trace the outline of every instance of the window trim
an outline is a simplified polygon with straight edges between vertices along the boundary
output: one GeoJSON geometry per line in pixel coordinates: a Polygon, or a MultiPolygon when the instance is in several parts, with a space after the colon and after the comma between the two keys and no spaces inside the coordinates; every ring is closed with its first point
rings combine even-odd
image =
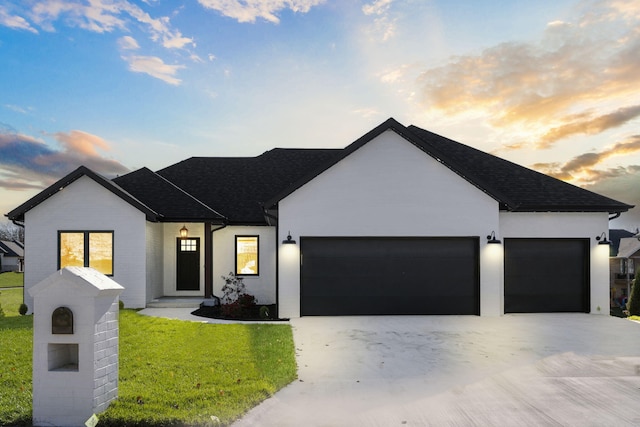
{"type": "Polygon", "coordinates": [[[234,262],[235,266],[234,271],[236,276],[241,276],[256,277],[260,275],[260,235],[234,235],[234,241],[235,245],[234,248],[234,262]],[[238,242],[239,238],[256,238],[256,269],[257,273],[240,273],[238,267],[238,242]]]}
{"type": "Polygon", "coordinates": [[[114,255],[115,249],[115,235],[114,230],[58,230],[57,259],[57,269],[61,270],[61,237],[63,233],[74,233],[78,234],[82,233],[84,236],[83,247],[84,253],[84,267],[89,267],[90,261],[89,255],[90,253],[90,241],[89,236],[93,233],[111,234],[111,264],[112,262],[111,274],[105,274],[105,276],[112,277],[115,275],[115,259],[114,255]]]}

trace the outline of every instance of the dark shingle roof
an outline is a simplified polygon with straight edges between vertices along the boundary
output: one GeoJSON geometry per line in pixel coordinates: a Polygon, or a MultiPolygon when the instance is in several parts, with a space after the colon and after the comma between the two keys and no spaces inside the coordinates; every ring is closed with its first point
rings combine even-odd
{"type": "Polygon", "coordinates": [[[225,218],[213,209],[159,175],[146,168],[142,168],[113,180],[116,184],[134,196],[143,203],[160,214],[160,219],[168,218],[174,221],[199,221],[224,222],[225,218]]]}
{"type": "Polygon", "coordinates": [[[142,212],[146,215],[147,219],[153,221],[157,220],[158,214],[112,181],[98,174],[83,165],[76,169],[27,201],[7,214],[8,219],[14,221],[24,221],[24,214],[60,191],[77,180],[84,176],[88,177],[101,186],[122,199],[142,212]]]}
{"type": "Polygon", "coordinates": [[[446,165],[463,177],[489,194],[500,203],[500,209],[519,212],[544,211],[580,212],[624,212],[634,206],[628,205],[505,160],[414,126],[409,126],[407,129],[418,136],[417,145],[434,157],[438,158],[446,165]]]}
{"type": "Polygon", "coordinates": [[[342,151],[341,149],[285,149],[277,148],[266,152],[257,157],[243,158],[232,157],[222,158],[193,157],[158,171],[158,174],[182,188],[207,205],[212,207],[229,219],[229,223],[261,224],[265,222],[263,204],[284,188],[306,175],[309,171],[330,160],[342,151]]]}
{"type": "MultiPolygon", "coordinates": [[[[522,212],[544,211],[563,212],[604,212],[615,213],[628,211],[632,206],[589,191],[489,154],[414,126],[406,127],[395,120],[390,118],[348,146],[330,162],[323,167],[327,169],[387,130],[392,130],[423,151],[496,200],[502,210],[522,212]]],[[[269,201],[269,205],[274,205],[323,171],[323,169],[317,169],[282,191],[275,197],[269,201]]]]}

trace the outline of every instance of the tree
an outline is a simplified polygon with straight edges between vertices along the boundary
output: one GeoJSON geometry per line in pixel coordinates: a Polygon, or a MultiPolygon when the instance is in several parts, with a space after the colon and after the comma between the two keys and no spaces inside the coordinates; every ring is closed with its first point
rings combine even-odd
{"type": "Polygon", "coordinates": [[[6,240],[13,241],[24,242],[24,228],[7,221],[0,221],[0,240],[6,240]]]}
{"type": "Polygon", "coordinates": [[[637,268],[634,279],[630,297],[627,305],[629,313],[629,315],[636,316],[640,316],[640,285],[638,285],[640,282],[640,268],[637,268]]]}

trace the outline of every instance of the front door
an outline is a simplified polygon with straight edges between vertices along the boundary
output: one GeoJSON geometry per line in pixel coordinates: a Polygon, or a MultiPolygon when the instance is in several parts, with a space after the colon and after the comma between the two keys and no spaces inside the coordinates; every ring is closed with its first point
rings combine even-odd
{"type": "Polygon", "coordinates": [[[200,238],[177,238],[177,274],[176,289],[179,291],[198,291],[200,287],[200,238]]]}

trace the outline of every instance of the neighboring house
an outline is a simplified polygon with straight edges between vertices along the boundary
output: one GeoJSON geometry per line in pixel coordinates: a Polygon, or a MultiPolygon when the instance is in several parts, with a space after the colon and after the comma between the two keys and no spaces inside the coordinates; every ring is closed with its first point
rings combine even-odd
{"type": "Polygon", "coordinates": [[[1,256],[0,265],[0,272],[12,271],[19,272],[24,272],[24,247],[20,242],[12,241],[0,240],[0,252],[1,256]]]}
{"type": "MultiPolygon", "coordinates": [[[[465,314],[491,316],[517,312],[576,312],[609,313],[609,249],[595,238],[607,233],[610,215],[618,215],[633,207],[566,183],[413,126],[406,127],[391,118],[343,149],[274,149],[252,158],[191,158],[156,172],[143,168],[110,181],[82,166],[7,215],[12,221],[25,224],[25,244],[30,263],[25,273],[25,291],[65,264],[97,267],[126,288],[121,297],[128,307],[142,307],[161,296],[220,296],[224,275],[233,272],[243,277],[248,292],[255,295],[260,303],[278,303],[278,316],[382,314],[465,314]]],[[[26,291],[25,304],[33,305],[26,291]]]]}
{"type": "MultiPolygon", "coordinates": [[[[618,248],[610,259],[611,291],[612,306],[616,306],[623,307],[631,291],[631,286],[634,279],[636,268],[640,263],[640,234],[636,234],[622,230],[625,233],[620,233],[618,248]]],[[[610,230],[612,236],[614,230],[610,230]]]]}

